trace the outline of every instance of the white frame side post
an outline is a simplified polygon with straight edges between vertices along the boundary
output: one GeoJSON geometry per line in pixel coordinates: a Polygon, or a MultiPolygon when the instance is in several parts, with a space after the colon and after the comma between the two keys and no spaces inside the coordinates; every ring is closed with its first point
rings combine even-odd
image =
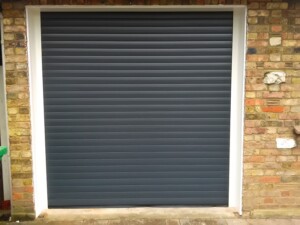
{"type": "Polygon", "coordinates": [[[230,157],[229,180],[229,207],[233,207],[237,209],[240,215],[242,215],[242,201],[243,179],[243,150],[244,128],[244,113],[245,67],[246,41],[246,7],[242,8],[234,9],[233,30],[232,51],[232,74],[231,97],[231,101],[230,145],[230,157]]]}
{"type": "Polygon", "coordinates": [[[43,85],[42,66],[41,39],[40,10],[32,8],[26,8],[28,47],[28,59],[30,94],[31,118],[32,140],[33,185],[34,189],[35,214],[37,218],[44,210],[48,209],[47,183],[46,174],[45,140],[44,119],[43,85]]]}

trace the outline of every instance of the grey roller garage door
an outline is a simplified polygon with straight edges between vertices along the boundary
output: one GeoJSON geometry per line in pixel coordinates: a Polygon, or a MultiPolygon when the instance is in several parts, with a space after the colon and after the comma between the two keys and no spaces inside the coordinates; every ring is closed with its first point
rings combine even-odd
{"type": "Polygon", "coordinates": [[[137,206],[164,205],[228,205],[229,146],[230,104],[232,39],[232,12],[204,13],[173,12],[158,13],[62,13],[43,12],[41,16],[45,117],[47,170],[49,207],[137,206]]]}

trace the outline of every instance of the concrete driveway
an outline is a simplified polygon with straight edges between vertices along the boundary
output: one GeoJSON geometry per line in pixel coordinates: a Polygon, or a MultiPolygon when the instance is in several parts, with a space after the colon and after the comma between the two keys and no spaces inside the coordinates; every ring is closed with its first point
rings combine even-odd
{"type": "Polygon", "coordinates": [[[14,225],[75,225],[109,225],[300,225],[300,219],[198,219],[192,218],[194,219],[131,219],[109,220],[99,220],[91,219],[76,221],[72,220],[64,221],[49,221],[45,219],[38,219],[34,221],[27,221],[21,222],[23,221],[11,222],[1,222],[0,224],[14,225]]]}
{"type": "Polygon", "coordinates": [[[136,208],[107,208],[73,209],[49,209],[43,212],[40,217],[33,221],[26,221],[0,222],[0,225],[4,224],[11,225],[83,225],[87,224],[96,225],[300,225],[300,217],[296,217],[296,213],[291,212],[291,219],[253,219],[241,218],[234,209],[226,207],[211,207],[207,208],[195,207],[180,207],[176,208],[170,207],[138,207],[136,208]]]}

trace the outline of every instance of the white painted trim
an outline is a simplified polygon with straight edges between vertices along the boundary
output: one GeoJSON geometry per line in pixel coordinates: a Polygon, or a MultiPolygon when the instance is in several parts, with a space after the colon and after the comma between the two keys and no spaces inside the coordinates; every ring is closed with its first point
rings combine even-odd
{"type": "Polygon", "coordinates": [[[243,168],[243,149],[244,127],[244,97],[245,75],[245,65],[246,43],[246,7],[239,9],[234,9],[233,32],[233,46],[232,61],[232,74],[231,97],[231,113],[230,136],[230,157],[229,180],[229,207],[235,207],[241,216],[242,210],[243,168]]]}
{"type": "Polygon", "coordinates": [[[243,120],[244,110],[243,106],[244,98],[245,59],[246,21],[246,6],[226,6],[222,5],[210,6],[194,6],[196,5],[183,6],[90,6],[73,5],[67,6],[57,5],[55,6],[26,6],[29,45],[29,61],[31,89],[31,112],[33,138],[33,152],[35,199],[39,201],[35,203],[37,216],[45,209],[47,209],[47,198],[46,171],[45,148],[44,121],[42,77],[41,44],[40,21],[40,12],[121,12],[195,12],[206,11],[210,12],[221,11],[234,11],[233,31],[232,84],[231,114],[230,151],[230,167],[229,190],[229,199],[228,206],[235,209],[242,215],[242,194],[243,140],[243,120]],[[41,185],[37,183],[44,183],[41,185]]]}
{"type": "Polygon", "coordinates": [[[28,53],[29,83],[31,113],[32,143],[33,183],[34,189],[34,193],[35,215],[37,216],[44,210],[48,208],[47,184],[46,173],[45,139],[44,120],[44,112],[43,89],[42,64],[41,41],[40,10],[36,9],[27,9],[26,11],[27,21],[28,53]]]}
{"type": "Polygon", "coordinates": [[[8,128],[7,112],[6,91],[6,87],[5,64],[5,60],[3,34],[3,26],[2,13],[0,16],[1,29],[0,27],[1,37],[1,43],[2,55],[3,65],[0,69],[0,114],[1,140],[1,144],[2,146],[6,146],[8,147],[8,151],[7,155],[3,156],[2,161],[3,190],[4,200],[10,200],[11,198],[11,177],[10,162],[10,158],[8,128]]]}
{"type": "Polygon", "coordinates": [[[43,12],[123,12],[121,11],[128,12],[193,12],[206,11],[210,12],[223,11],[233,11],[233,9],[244,9],[246,6],[238,5],[207,5],[203,6],[197,5],[168,5],[164,6],[152,5],[147,6],[139,5],[110,6],[90,5],[39,5],[35,6],[26,6],[27,9],[35,9],[39,10],[43,12]]]}

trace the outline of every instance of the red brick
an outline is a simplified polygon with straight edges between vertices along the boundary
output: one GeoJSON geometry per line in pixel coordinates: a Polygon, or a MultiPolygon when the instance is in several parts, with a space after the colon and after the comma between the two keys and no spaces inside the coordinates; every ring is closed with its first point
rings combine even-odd
{"type": "Polygon", "coordinates": [[[245,105],[249,106],[256,105],[263,105],[264,104],[264,100],[258,99],[246,99],[245,101],[245,105]]]}
{"type": "Polygon", "coordinates": [[[247,60],[250,61],[261,61],[266,62],[264,61],[269,61],[269,55],[247,55],[247,60]]]}
{"type": "Polygon", "coordinates": [[[258,39],[269,39],[269,33],[265,33],[261,32],[262,33],[258,33],[257,38],[258,39]]]}
{"type": "Polygon", "coordinates": [[[281,194],[282,197],[285,197],[290,196],[290,191],[282,191],[281,194]]]}
{"type": "Polygon", "coordinates": [[[262,107],[262,111],[265,112],[269,112],[280,113],[284,111],[284,107],[282,106],[268,106],[266,107],[262,107]]]}
{"type": "Polygon", "coordinates": [[[282,26],[280,25],[274,25],[272,26],[271,27],[271,31],[273,32],[277,32],[277,33],[282,31],[282,26]]]}
{"type": "Polygon", "coordinates": [[[13,196],[13,200],[19,200],[23,199],[23,194],[22,193],[18,193],[14,192],[12,198],[13,196]]]}
{"type": "Polygon", "coordinates": [[[284,97],[284,92],[264,92],[263,94],[263,98],[279,98],[279,99],[284,97]]]}
{"type": "Polygon", "coordinates": [[[266,133],[266,128],[261,127],[257,127],[255,128],[245,128],[245,134],[262,134],[266,133]]]}
{"type": "Polygon", "coordinates": [[[269,43],[267,42],[269,41],[265,41],[261,40],[259,41],[253,40],[251,40],[247,42],[248,47],[267,47],[269,43]]]}
{"type": "Polygon", "coordinates": [[[261,121],[257,120],[245,120],[245,127],[251,128],[260,126],[261,121]]]}
{"type": "Polygon", "coordinates": [[[279,183],[280,181],[280,176],[264,176],[260,178],[259,181],[261,183],[279,183]]]}
{"type": "Polygon", "coordinates": [[[285,63],[283,62],[265,62],[264,65],[265,68],[276,69],[280,69],[285,68],[285,63]]]}
{"type": "Polygon", "coordinates": [[[265,157],[263,156],[247,156],[245,157],[244,158],[244,162],[250,162],[259,163],[263,163],[265,161],[265,157]]]}
{"type": "Polygon", "coordinates": [[[267,197],[265,198],[264,199],[264,203],[269,204],[273,203],[274,202],[272,197],[267,197]]]}
{"type": "Polygon", "coordinates": [[[33,193],[33,187],[31,186],[27,186],[29,187],[24,187],[24,192],[31,193],[33,193]]]}
{"type": "Polygon", "coordinates": [[[300,120],[300,113],[283,113],[285,114],[280,114],[279,117],[279,119],[286,120],[300,120]]]}

